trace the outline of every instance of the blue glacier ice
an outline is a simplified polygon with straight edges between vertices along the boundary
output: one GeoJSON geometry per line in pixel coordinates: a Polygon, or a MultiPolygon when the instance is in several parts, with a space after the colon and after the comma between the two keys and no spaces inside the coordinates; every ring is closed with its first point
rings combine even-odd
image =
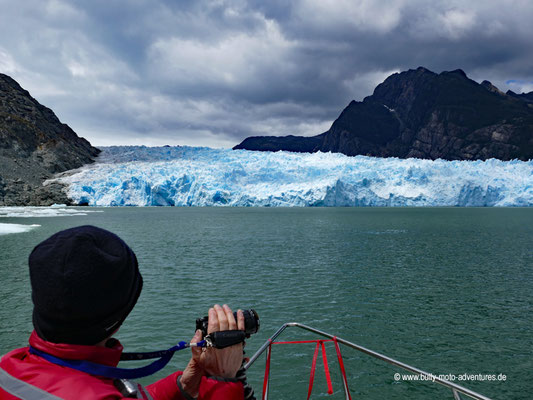
{"type": "Polygon", "coordinates": [[[84,167],[58,179],[68,185],[68,194],[75,202],[98,206],[533,206],[533,162],[489,160],[485,161],[453,161],[364,157],[350,157],[336,153],[323,153],[255,152],[243,150],[216,149],[196,147],[168,147],[117,146],[104,148],[96,163],[84,167]]]}

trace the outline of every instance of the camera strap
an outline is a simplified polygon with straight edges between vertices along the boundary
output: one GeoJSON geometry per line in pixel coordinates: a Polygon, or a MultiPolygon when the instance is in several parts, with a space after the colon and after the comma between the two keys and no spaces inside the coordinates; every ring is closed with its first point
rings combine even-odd
{"type": "Polygon", "coordinates": [[[207,347],[214,347],[218,349],[222,349],[245,341],[246,335],[244,331],[238,330],[230,330],[226,331],[222,331],[214,332],[206,336],[204,339],[207,343],[207,347]]]}
{"type": "Polygon", "coordinates": [[[110,378],[127,379],[137,379],[151,375],[157,372],[166,366],[176,352],[191,347],[212,347],[220,349],[244,342],[245,338],[244,331],[233,330],[216,332],[207,335],[204,340],[197,343],[191,343],[183,341],[172,347],[166,350],[150,352],[143,352],[121,353],[121,361],[126,361],[152,359],[157,358],[155,361],[143,367],[129,369],[114,367],[82,360],[63,359],[47,353],[30,346],[29,352],[42,358],[54,364],[73,369],[93,375],[110,378]]]}
{"type": "MultiPolygon", "coordinates": [[[[167,350],[141,353],[123,353],[121,356],[121,361],[140,360],[158,358],[157,360],[143,367],[129,369],[125,368],[114,367],[83,360],[73,360],[60,358],[44,352],[30,346],[29,352],[42,358],[54,364],[73,369],[93,375],[109,378],[128,379],[137,379],[151,375],[157,372],[166,366],[173,356],[176,351],[191,347],[191,344],[183,341],[167,350]]],[[[206,341],[202,341],[193,345],[196,347],[206,347],[206,341]]]]}

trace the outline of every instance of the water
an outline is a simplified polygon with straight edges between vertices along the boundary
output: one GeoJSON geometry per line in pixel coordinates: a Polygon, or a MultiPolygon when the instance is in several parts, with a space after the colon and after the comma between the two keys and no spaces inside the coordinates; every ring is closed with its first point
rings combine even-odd
{"type": "MultiPolygon", "coordinates": [[[[533,388],[532,290],[533,286],[533,209],[382,208],[287,208],[108,208],[89,215],[51,218],[2,218],[0,222],[42,225],[29,232],[0,236],[0,354],[24,345],[31,330],[31,301],[26,259],[33,246],[58,230],[82,224],[94,224],[118,233],[137,252],[145,284],[140,300],[118,335],[128,351],[166,348],[193,335],[195,318],[204,315],[211,304],[227,302],[232,307],[254,307],[261,315],[261,330],[246,345],[250,355],[284,322],[298,321],[334,334],[435,374],[506,374],[506,381],[456,382],[493,398],[529,399],[533,388]]],[[[393,375],[400,370],[345,347],[343,351],[352,398],[373,399],[452,399],[451,392],[436,384],[395,381],[393,375]]],[[[314,345],[276,345],[272,354],[271,399],[305,398],[314,345]]],[[[335,394],[327,398],[343,399],[334,350],[329,344],[328,353],[335,394]]],[[[249,370],[249,378],[259,396],[261,392],[264,356],[249,370]]],[[[313,397],[326,397],[326,385],[319,359],[313,397]]],[[[158,378],[186,365],[189,354],[179,352],[158,378]]],[[[313,337],[293,328],[280,338],[290,340],[313,337]]]]}

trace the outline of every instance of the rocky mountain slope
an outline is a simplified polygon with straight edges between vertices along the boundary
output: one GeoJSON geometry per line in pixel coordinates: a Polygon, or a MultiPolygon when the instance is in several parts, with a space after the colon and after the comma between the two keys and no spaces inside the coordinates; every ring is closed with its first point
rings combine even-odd
{"type": "Polygon", "coordinates": [[[352,101],[343,111],[327,132],[313,137],[249,137],[233,148],[266,151],[280,150],[309,152],[320,151],[339,152],[348,155],[364,155],[386,157],[462,160],[468,160],[496,158],[502,160],[519,159],[524,160],[533,159],[533,104],[530,100],[533,93],[518,95],[513,92],[505,94],[486,80],[480,84],[468,78],[462,69],[438,74],[421,67],[417,69],[391,75],[375,89],[373,95],[367,97],[361,102],[352,101]]]}
{"type": "Polygon", "coordinates": [[[91,146],[87,140],[79,137],[68,125],[61,123],[52,110],[40,104],[14,80],[6,75],[0,73],[0,205],[49,205],[55,203],[68,203],[68,200],[58,184],[43,186],[43,182],[57,173],[76,168],[93,161],[99,150],[91,146]]]}
{"type": "Polygon", "coordinates": [[[531,103],[533,103],[533,92],[518,94],[510,90],[509,90],[505,93],[508,95],[525,101],[531,103]]]}

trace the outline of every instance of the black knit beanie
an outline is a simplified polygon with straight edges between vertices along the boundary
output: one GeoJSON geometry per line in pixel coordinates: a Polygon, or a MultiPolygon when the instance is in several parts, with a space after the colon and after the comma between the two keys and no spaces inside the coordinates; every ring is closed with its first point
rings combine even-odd
{"type": "Polygon", "coordinates": [[[50,342],[86,345],[96,344],[112,334],[122,323],[133,308],[140,294],[143,284],[135,254],[121,238],[111,232],[92,226],[81,226],[58,232],[35,247],[29,257],[29,265],[32,290],[34,328],[40,337],[50,342]]]}

